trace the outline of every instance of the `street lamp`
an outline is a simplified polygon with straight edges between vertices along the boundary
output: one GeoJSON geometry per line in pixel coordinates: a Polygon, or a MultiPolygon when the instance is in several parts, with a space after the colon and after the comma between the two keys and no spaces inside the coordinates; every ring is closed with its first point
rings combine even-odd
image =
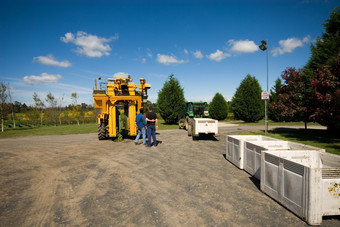
{"type": "Polygon", "coordinates": [[[268,86],[268,54],[267,41],[263,40],[262,39],[261,44],[259,47],[262,51],[266,51],[266,62],[267,80],[267,89],[266,91],[262,93],[262,99],[266,100],[265,101],[265,135],[267,135],[268,127],[268,101],[269,97],[268,86]]]}

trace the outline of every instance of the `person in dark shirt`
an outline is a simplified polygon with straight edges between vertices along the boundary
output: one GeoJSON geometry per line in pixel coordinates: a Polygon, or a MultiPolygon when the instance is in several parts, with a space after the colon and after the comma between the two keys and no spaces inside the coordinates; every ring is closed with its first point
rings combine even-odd
{"type": "Polygon", "coordinates": [[[158,145],[156,138],[156,129],[158,129],[158,121],[156,113],[154,113],[152,107],[149,107],[149,109],[147,113],[146,112],[147,130],[147,135],[148,139],[147,143],[147,147],[151,147],[151,136],[153,140],[153,145],[156,146],[158,145]]]}
{"type": "Polygon", "coordinates": [[[145,130],[146,122],[143,114],[144,112],[142,108],[141,107],[139,115],[138,113],[136,117],[136,128],[138,129],[138,133],[135,139],[135,144],[138,145],[139,139],[142,133],[142,140],[143,145],[146,145],[146,128],[145,130]]]}

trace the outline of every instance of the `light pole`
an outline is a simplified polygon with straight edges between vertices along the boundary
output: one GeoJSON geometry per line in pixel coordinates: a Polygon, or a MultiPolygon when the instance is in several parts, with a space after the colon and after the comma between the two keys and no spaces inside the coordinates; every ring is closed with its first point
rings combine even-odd
{"type": "Polygon", "coordinates": [[[268,101],[269,97],[268,80],[268,54],[267,41],[263,40],[262,39],[261,44],[259,47],[262,51],[266,51],[266,62],[267,80],[267,89],[265,95],[262,95],[262,99],[265,99],[265,135],[267,135],[268,127],[268,101]]]}

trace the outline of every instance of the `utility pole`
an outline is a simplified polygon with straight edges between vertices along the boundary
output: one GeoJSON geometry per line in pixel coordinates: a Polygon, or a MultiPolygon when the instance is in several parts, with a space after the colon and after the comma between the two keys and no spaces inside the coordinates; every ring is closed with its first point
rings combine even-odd
{"type": "Polygon", "coordinates": [[[268,54],[267,41],[263,40],[262,39],[261,44],[259,47],[262,51],[266,51],[266,61],[267,81],[267,89],[266,91],[262,93],[262,99],[266,100],[265,101],[265,135],[267,135],[268,127],[268,101],[269,97],[268,78],[268,54]]]}

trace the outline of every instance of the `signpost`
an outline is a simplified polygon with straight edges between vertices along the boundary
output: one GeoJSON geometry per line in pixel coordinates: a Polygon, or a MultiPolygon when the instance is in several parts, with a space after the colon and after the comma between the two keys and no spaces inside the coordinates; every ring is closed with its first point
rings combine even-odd
{"type": "Polygon", "coordinates": [[[267,135],[268,127],[268,112],[267,114],[269,96],[268,89],[268,54],[267,41],[263,40],[262,39],[261,44],[259,47],[262,51],[266,51],[266,57],[267,75],[267,90],[263,92],[262,91],[261,98],[265,100],[265,135],[267,135]]]}

